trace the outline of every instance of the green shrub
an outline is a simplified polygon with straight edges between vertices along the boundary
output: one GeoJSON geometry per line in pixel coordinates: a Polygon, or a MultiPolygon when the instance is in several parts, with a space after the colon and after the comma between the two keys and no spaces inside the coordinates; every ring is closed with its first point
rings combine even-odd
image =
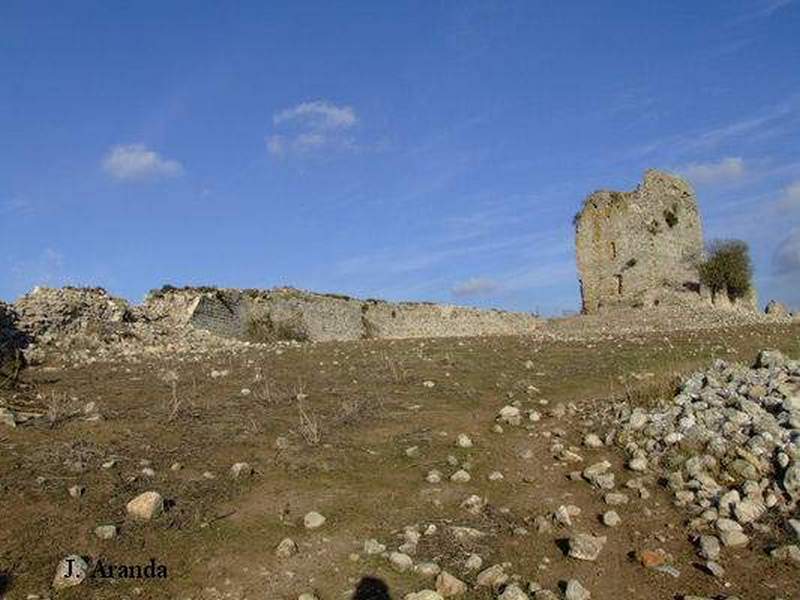
{"type": "Polygon", "coordinates": [[[743,298],[750,290],[753,271],[748,245],[744,241],[738,240],[716,240],[709,245],[706,257],[698,266],[701,283],[710,288],[714,294],[725,290],[731,299],[743,298]]]}

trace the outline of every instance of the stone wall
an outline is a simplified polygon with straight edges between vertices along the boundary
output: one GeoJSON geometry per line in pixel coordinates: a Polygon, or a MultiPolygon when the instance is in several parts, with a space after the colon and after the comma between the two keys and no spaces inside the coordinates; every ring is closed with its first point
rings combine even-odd
{"type": "Polygon", "coordinates": [[[664,302],[680,302],[688,293],[698,297],[700,286],[695,264],[703,253],[703,239],[700,215],[694,192],[688,183],[680,178],[660,171],[650,170],[645,173],[644,180],[633,192],[598,191],[588,197],[576,219],[576,249],[581,288],[582,305],[584,313],[593,313],[607,306],[652,306],[664,302]]]}
{"type": "Polygon", "coordinates": [[[401,303],[367,302],[362,307],[367,336],[393,338],[434,337],[517,334],[530,332],[536,328],[538,319],[528,313],[517,313],[495,310],[485,310],[447,305],[416,303],[401,303]]]}
{"type": "Polygon", "coordinates": [[[182,323],[226,337],[252,341],[295,340],[323,341],[380,338],[398,338],[521,334],[533,332],[540,320],[529,314],[420,303],[393,303],[306,292],[290,288],[280,288],[271,290],[202,289],[172,290],[149,297],[144,308],[145,314],[182,323]]]}
{"type": "Polygon", "coordinates": [[[189,323],[197,328],[214,332],[222,336],[238,339],[244,339],[247,335],[247,328],[249,312],[247,302],[243,301],[240,293],[234,291],[228,292],[218,291],[199,295],[190,307],[191,315],[189,323]]]}
{"type": "Polygon", "coordinates": [[[320,341],[360,339],[364,337],[362,321],[361,302],[355,299],[340,296],[309,293],[290,288],[280,288],[269,291],[252,291],[247,294],[251,304],[251,314],[250,331],[256,337],[320,341]]]}

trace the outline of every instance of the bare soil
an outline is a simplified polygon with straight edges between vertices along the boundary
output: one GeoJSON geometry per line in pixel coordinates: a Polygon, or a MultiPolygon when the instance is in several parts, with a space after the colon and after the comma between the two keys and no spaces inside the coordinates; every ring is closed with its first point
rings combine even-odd
{"type": "MultiPolygon", "coordinates": [[[[655,484],[652,497],[615,508],[623,520],[617,528],[604,528],[598,517],[609,508],[587,483],[569,481],[568,472],[582,466],[556,461],[550,451],[552,432],[560,428],[567,443],[579,446],[596,406],[621,395],[642,403],[670,393],[675,378],[720,357],[750,363],[761,348],[777,348],[800,355],[800,324],[750,326],[699,332],[660,332],[572,342],[515,337],[326,343],[233,352],[205,360],[172,359],[138,363],[97,363],[72,369],[43,365],[25,371],[20,389],[0,391],[6,406],[46,415],[12,429],[0,424],[0,597],[99,598],[292,599],[309,590],[323,600],[350,598],[361,576],[383,578],[395,599],[434,584],[413,573],[395,574],[385,558],[364,556],[363,540],[374,537],[395,550],[403,526],[437,524],[439,533],[422,539],[414,561],[432,560],[471,584],[476,575],[463,572],[463,561],[472,550],[483,556],[485,566],[509,561],[509,571],[554,590],[568,578],[578,578],[595,599],[735,595],[749,599],[798,598],[798,569],[770,558],[764,549],[776,540],[757,536],[747,548],[723,551],[724,578],[717,579],[702,571],[685,526],[687,515],[673,505],[668,492],[655,484]],[[114,564],[145,564],[152,558],[168,567],[167,579],[90,579],[75,588],[55,592],[50,585],[59,559],[72,553],[114,564]],[[563,549],[569,529],[537,534],[532,519],[570,503],[582,507],[572,529],[608,536],[608,542],[595,563],[568,559],[563,549]],[[146,490],[158,490],[168,501],[168,511],[150,523],[138,524],[126,518],[125,503],[146,490]],[[543,412],[543,419],[528,429],[507,427],[502,435],[491,431],[498,409],[514,400],[543,412]],[[667,549],[680,573],[678,578],[642,567],[632,556],[643,549],[667,549]],[[463,485],[449,482],[448,454],[471,464],[472,481],[463,485]],[[464,544],[447,534],[447,525],[469,525],[488,535],[464,544]],[[489,507],[475,517],[458,506],[471,493],[487,498],[489,507]],[[277,559],[274,548],[285,536],[296,540],[300,551],[291,558],[277,559]],[[312,509],[327,516],[326,525],[314,531],[303,528],[303,515],[312,509]],[[232,463],[246,461],[256,470],[252,478],[234,479],[228,474],[232,463]],[[87,421],[70,411],[95,401],[103,420],[87,421]],[[565,419],[548,416],[547,410],[558,404],[575,403],[578,413],[565,419]],[[119,536],[106,542],[93,535],[96,525],[117,524],[119,536]],[[429,485],[424,476],[433,467],[446,474],[442,484],[429,485]],[[456,448],[455,439],[461,432],[472,436],[474,448],[456,448]],[[80,499],[68,495],[72,484],[86,487],[80,499]],[[497,469],[506,476],[502,481],[489,481],[486,476],[497,469]],[[420,448],[416,457],[405,455],[411,445],[420,448]],[[142,474],[144,465],[155,470],[154,477],[142,474]],[[275,442],[287,437],[288,448],[275,442]]],[[[618,448],[581,449],[585,465],[607,458],[623,476],[623,452],[618,448]]],[[[465,598],[490,598],[485,592],[471,592],[465,598]]]]}

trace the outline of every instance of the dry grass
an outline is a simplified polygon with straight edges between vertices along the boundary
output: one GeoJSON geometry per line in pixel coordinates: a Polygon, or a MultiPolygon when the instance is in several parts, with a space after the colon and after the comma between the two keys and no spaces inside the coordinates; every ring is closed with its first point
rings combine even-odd
{"type": "Polygon", "coordinates": [[[167,413],[166,421],[169,423],[175,420],[181,410],[183,403],[182,399],[178,395],[177,388],[180,377],[176,370],[171,370],[161,373],[161,380],[168,384],[170,388],[170,395],[165,402],[165,410],[167,413]]]}
{"type": "Polygon", "coordinates": [[[277,397],[274,393],[275,385],[273,380],[269,377],[264,375],[261,368],[257,368],[253,380],[251,387],[251,391],[258,400],[260,402],[267,405],[271,405],[276,401],[277,397]]]}
{"type": "Polygon", "coordinates": [[[66,392],[58,392],[52,391],[46,397],[46,415],[48,426],[52,429],[75,417],[80,411],[75,402],[66,392]]]}
{"type": "Polygon", "coordinates": [[[351,426],[364,420],[373,415],[380,413],[384,405],[383,399],[379,398],[373,401],[368,397],[363,396],[355,398],[350,398],[340,402],[338,414],[333,418],[332,423],[335,426],[351,426]]]}
{"type": "Polygon", "coordinates": [[[299,419],[298,432],[304,440],[310,446],[316,446],[321,442],[322,436],[321,428],[318,420],[314,413],[304,406],[304,400],[297,399],[297,407],[299,419]]]}
{"type": "Polygon", "coordinates": [[[385,352],[382,355],[382,359],[390,375],[392,381],[396,384],[400,384],[406,381],[407,376],[406,371],[398,358],[392,356],[385,352]]]}

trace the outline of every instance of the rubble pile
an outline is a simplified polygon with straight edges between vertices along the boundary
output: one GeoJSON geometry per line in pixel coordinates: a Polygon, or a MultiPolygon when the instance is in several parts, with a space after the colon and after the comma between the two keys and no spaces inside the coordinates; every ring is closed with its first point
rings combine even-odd
{"type": "Polygon", "coordinates": [[[19,318],[20,327],[41,342],[47,342],[59,336],[72,335],[91,331],[96,334],[101,334],[105,330],[113,330],[115,325],[134,320],[130,308],[124,300],[112,297],[103,288],[42,288],[38,287],[15,303],[19,318]]]}
{"type": "Polygon", "coordinates": [[[84,364],[102,360],[122,359],[136,361],[149,357],[179,354],[200,357],[214,352],[234,350],[254,345],[244,342],[220,338],[210,333],[198,330],[185,323],[180,323],[150,313],[147,306],[131,306],[124,300],[112,296],[103,288],[37,288],[16,302],[17,326],[30,342],[25,344],[24,351],[29,362],[36,363],[55,358],[69,364],[84,364]]]}
{"type": "Polygon", "coordinates": [[[654,470],[664,477],[677,505],[686,507],[691,514],[690,527],[707,543],[721,542],[722,546],[740,546],[748,544],[751,532],[768,532],[775,519],[783,523],[785,533],[797,528],[792,545],[772,549],[778,553],[795,552],[800,559],[800,522],[790,519],[800,505],[800,361],[790,360],[778,351],[762,351],[753,367],[717,360],[709,370],[695,373],[685,380],[674,398],[650,410],[617,405],[611,418],[618,419],[615,441],[627,450],[630,468],[637,471],[654,470]]]}

